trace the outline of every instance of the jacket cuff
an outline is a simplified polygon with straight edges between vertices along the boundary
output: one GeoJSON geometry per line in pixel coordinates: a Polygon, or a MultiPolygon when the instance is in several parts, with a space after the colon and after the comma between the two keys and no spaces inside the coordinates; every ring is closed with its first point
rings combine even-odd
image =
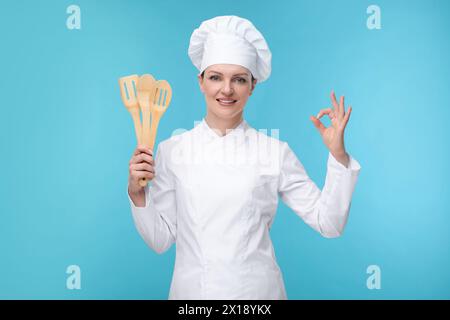
{"type": "Polygon", "coordinates": [[[129,194],[128,189],[128,184],[126,192],[130,203],[131,208],[133,212],[140,212],[147,211],[149,206],[150,201],[149,192],[149,184],[147,184],[147,185],[144,190],[145,190],[145,207],[137,207],[134,203],[129,194]]]}
{"type": "Polygon", "coordinates": [[[354,174],[358,174],[361,169],[360,163],[349,154],[349,163],[347,168],[343,164],[336,160],[334,156],[329,152],[328,162],[328,166],[330,166],[335,169],[342,171],[345,171],[354,174]]]}

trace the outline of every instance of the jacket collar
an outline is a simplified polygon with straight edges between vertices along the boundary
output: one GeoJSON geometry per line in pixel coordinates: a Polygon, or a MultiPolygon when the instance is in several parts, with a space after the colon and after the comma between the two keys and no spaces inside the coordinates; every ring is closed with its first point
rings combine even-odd
{"type": "Polygon", "coordinates": [[[232,137],[237,137],[241,136],[241,137],[245,136],[246,130],[248,130],[249,126],[245,119],[243,119],[237,127],[233,129],[227,129],[227,133],[225,135],[221,136],[216,132],[215,133],[214,129],[209,126],[206,121],[204,117],[199,125],[199,129],[201,130],[201,133],[208,137],[210,141],[213,140],[222,140],[229,139],[232,137]]]}

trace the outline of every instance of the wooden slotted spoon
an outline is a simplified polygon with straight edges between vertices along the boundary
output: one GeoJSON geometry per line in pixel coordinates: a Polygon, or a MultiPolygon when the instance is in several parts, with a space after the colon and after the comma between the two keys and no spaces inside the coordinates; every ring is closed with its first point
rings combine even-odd
{"type": "Polygon", "coordinates": [[[158,80],[156,83],[156,88],[152,106],[151,111],[152,116],[151,123],[151,129],[149,147],[153,150],[156,138],[158,125],[161,118],[167,109],[171,101],[172,95],[172,90],[170,84],[165,80],[158,80]]]}
{"type": "MultiPolygon", "coordinates": [[[[151,127],[150,130],[149,143],[148,147],[153,150],[156,138],[157,130],[160,120],[167,108],[170,103],[172,95],[172,91],[169,83],[165,80],[158,80],[155,84],[153,95],[150,98],[151,127]]],[[[140,185],[143,187],[145,187],[148,181],[144,178],[139,181],[140,185]]]]}
{"type": "Polygon", "coordinates": [[[138,75],[132,75],[128,76],[122,77],[119,80],[119,84],[120,88],[121,96],[123,103],[131,115],[134,123],[135,132],[138,145],[142,144],[141,137],[141,133],[142,131],[140,119],[139,106],[136,93],[136,89],[138,86],[139,79],[138,75]]]}

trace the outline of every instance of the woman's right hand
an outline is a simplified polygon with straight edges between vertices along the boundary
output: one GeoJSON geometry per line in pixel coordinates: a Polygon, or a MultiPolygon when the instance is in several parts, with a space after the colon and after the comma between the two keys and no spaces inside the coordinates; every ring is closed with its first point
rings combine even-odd
{"type": "Polygon", "coordinates": [[[129,163],[129,193],[136,195],[143,192],[144,188],[140,186],[139,181],[140,179],[145,178],[150,181],[154,178],[155,173],[154,169],[153,152],[152,150],[140,144],[135,150],[131,159],[129,163]]]}

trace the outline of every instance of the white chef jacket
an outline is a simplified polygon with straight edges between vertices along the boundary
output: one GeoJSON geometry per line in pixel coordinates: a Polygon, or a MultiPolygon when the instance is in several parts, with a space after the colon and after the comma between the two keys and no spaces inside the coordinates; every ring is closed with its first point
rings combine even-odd
{"type": "Polygon", "coordinates": [[[136,207],[130,198],[131,211],[137,230],[148,245],[159,254],[164,252],[176,242],[176,260],[168,299],[287,299],[281,272],[276,260],[269,231],[275,217],[279,196],[300,217],[309,225],[325,237],[336,237],[342,234],[349,212],[352,195],[360,169],[359,163],[351,157],[347,169],[329,153],[325,185],[322,192],[308,176],[303,166],[287,143],[255,130],[244,120],[233,130],[222,137],[213,131],[204,119],[191,130],[167,139],[159,144],[155,160],[155,177],[145,189],[146,207],[136,207]]]}

